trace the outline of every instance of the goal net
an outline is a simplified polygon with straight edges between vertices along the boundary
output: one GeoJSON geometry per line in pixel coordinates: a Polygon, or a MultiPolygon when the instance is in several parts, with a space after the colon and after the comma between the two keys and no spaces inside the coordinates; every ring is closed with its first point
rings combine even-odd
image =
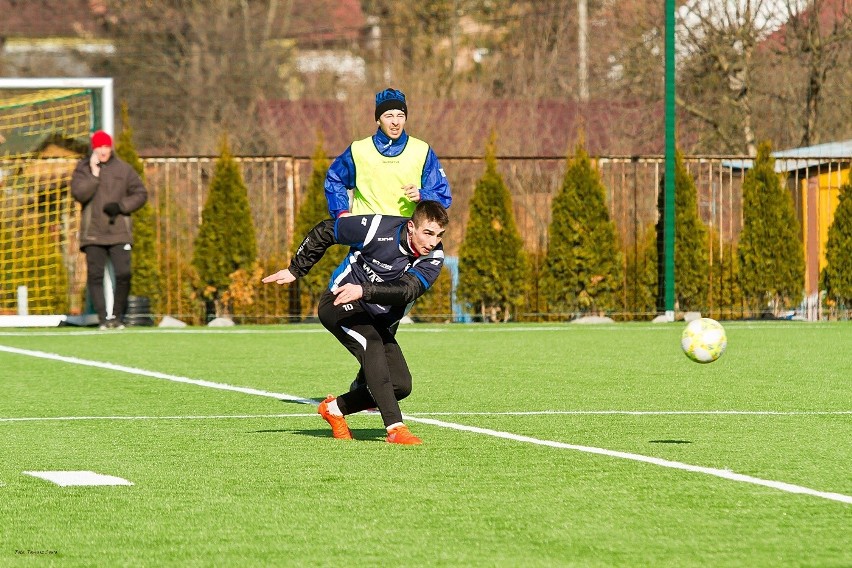
{"type": "Polygon", "coordinates": [[[79,282],[85,275],[76,243],[79,212],[70,194],[70,178],[77,161],[88,152],[90,131],[100,126],[97,90],[90,88],[9,87],[0,82],[0,315],[27,315],[79,313],[83,310],[85,282],[79,282]]]}

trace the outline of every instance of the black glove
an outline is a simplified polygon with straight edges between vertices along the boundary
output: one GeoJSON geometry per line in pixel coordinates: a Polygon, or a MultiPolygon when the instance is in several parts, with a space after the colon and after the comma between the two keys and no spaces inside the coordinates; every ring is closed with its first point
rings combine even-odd
{"type": "Polygon", "coordinates": [[[107,214],[110,218],[110,224],[114,223],[116,216],[120,214],[121,212],[119,204],[115,202],[111,202],[104,205],[103,212],[107,214]]]}

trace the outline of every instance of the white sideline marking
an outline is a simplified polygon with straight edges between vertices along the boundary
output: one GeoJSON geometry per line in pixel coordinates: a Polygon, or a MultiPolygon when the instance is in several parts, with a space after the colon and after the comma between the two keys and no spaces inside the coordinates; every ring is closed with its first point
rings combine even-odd
{"type": "MultiPolygon", "coordinates": [[[[711,415],[738,415],[797,416],[824,415],[843,415],[852,414],[852,411],[781,412],[770,411],[613,411],[528,411],[506,412],[416,412],[407,414],[411,418],[438,416],[524,416],[547,415],[711,415]]],[[[314,418],[320,416],[316,413],[282,413],[278,414],[211,415],[155,416],[77,416],[43,417],[0,417],[0,423],[7,422],[28,422],[114,420],[134,421],[149,420],[202,420],[280,418],[314,418]]]]}
{"type": "Polygon", "coordinates": [[[0,345],[0,351],[75,364],[123,372],[125,373],[163,379],[175,382],[189,384],[211,388],[273,398],[314,405],[319,404],[312,400],[281,393],[274,393],[257,389],[242,387],[202,380],[194,379],[131,367],[109,363],[64,356],[45,352],[22,349],[0,345]]]}
{"type": "MultiPolygon", "coordinates": [[[[460,327],[441,324],[418,324],[402,326],[400,332],[429,333],[446,333],[450,332],[479,333],[543,332],[562,331],[586,332],[591,331],[610,331],[624,328],[629,325],[631,329],[640,329],[644,331],[668,331],[684,323],[679,321],[667,324],[628,324],[621,323],[586,325],[580,325],[572,323],[554,325],[500,326],[490,324],[468,323],[460,327]]],[[[120,334],[109,332],[114,336],[139,333],[172,334],[298,334],[327,333],[325,329],[320,327],[296,327],[291,328],[270,327],[265,329],[224,328],[224,329],[200,327],[196,328],[132,328],[125,330],[120,334]]],[[[723,322],[724,326],[730,323],[733,329],[767,329],[796,327],[821,328],[833,326],[833,322],[801,322],[781,320],[773,320],[763,323],[757,322],[723,322]]],[[[96,330],[82,329],[78,331],[0,331],[0,337],[64,336],[105,336],[104,332],[96,330]]]]}
{"type": "Polygon", "coordinates": [[[733,472],[734,471],[699,466],[631,453],[609,450],[601,448],[576,445],[553,441],[545,440],[494,430],[452,423],[426,418],[417,418],[406,416],[406,420],[452,429],[476,433],[521,442],[563,449],[567,449],[642,462],[675,469],[711,475],[735,481],[744,482],[768,487],[792,493],[804,494],[842,502],[852,505],[852,496],[829,492],[818,491],[805,487],[778,481],[767,480],[733,472]]]}
{"type": "MultiPolygon", "coordinates": [[[[521,442],[562,449],[566,449],[636,461],[686,471],[710,475],[726,479],[768,487],[782,491],[799,494],[804,494],[845,503],[852,504],[852,496],[836,493],[819,491],[805,487],[778,481],[767,480],[725,470],[692,465],[643,455],[539,439],[500,431],[481,428],[409,415],[404,415],[405,420],[446,428],[486,435],[521,442]]],[[[107,369],[205,387],[238,392],[316,405],[316,401],[290,395],[193,379],[135,368],[43,352],[21,349],[0,345],[0,351],[60,361],[68,363],[107,369]]]]}
{"type": "Polygon", "coordinates": [[[653,416],[660,415],[745,415],[790,416],[813,415],[841,415],[852,414],[852,410],[846,411],[749,411],[727,410],[689,411],[643,411],[621,410],[544,410],[538,411],[468,412],[426,412],[412,413],[411,416],[515,416],[538,415],[633,415],[640,416],[649,415],[653,416]]]}
{"type": "Polygon", "coordinates": [[[0,337],[60,336],[98,336],[102,337],[107,335],[116,336],[138,333],[181,334],[271,334],[296,334],[327,333],[324,328],[307,328],[271,330],[241,329],[216,329],[200,328],[196,329],[190,328],[130,328],[119,332],[112,331],[108,333],[98,330],[62,331],[5,332],[0,332],[0,337]]]}
{"type": "Polygon", "coordinates": [[[133,483],[125,479],[119,477],[101,474],[90,471],[24,471],[22,474],[40,478],[51,482],[63,487],[74,486],[82,486],[133,485],[133,483]]]}
{"type": "Polygon", "coordinates": [[[145,420],[172,420],[237,419],[278,418],[300,417],[299,418],[311,417],[311,418],[320,416],[315,413],[262,414],[256,415],[198,415],[176,416],[77,416],[55,417],[22,417],[0,418],[0,422],[30,422],[53,421],[82,421],[103,420],[107,421],[112,420],[138,421],[145,420]]]}

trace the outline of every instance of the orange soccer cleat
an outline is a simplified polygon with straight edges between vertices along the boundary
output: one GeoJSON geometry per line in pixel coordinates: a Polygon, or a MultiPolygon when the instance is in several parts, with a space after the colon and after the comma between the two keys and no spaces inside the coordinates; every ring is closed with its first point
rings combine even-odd
{"type": "Polygon", "coordinates": [[[388,434],[386,441],[390,443],[408,445],[417,445],[422,444],[422,440],[411,433],[406,425],[399,425],[392,429],[388,434]]]}
{"type": "Polygon", "coordinates": [[[331,426],[333,438],[347,440],[352,440],[353,437],[344,417],[331,414],[328,410],[328,404],[336,398],[332,395],[328,395],[324,401],[318,405],[318,412],[327,423],[331,426]]]}

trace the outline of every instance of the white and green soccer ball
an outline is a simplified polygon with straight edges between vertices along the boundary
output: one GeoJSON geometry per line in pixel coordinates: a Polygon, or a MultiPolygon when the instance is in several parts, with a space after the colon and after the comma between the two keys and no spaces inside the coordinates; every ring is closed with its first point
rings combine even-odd
{"type": "Polygon", "coordinates": [[[702,318],[691,321],[682,332],[681,345],[683,352],[693,361],[700,363],[709,363],[715,361],[724,353],[727,346],[726,332],[720,323],[710,318],[702,318]]]}

